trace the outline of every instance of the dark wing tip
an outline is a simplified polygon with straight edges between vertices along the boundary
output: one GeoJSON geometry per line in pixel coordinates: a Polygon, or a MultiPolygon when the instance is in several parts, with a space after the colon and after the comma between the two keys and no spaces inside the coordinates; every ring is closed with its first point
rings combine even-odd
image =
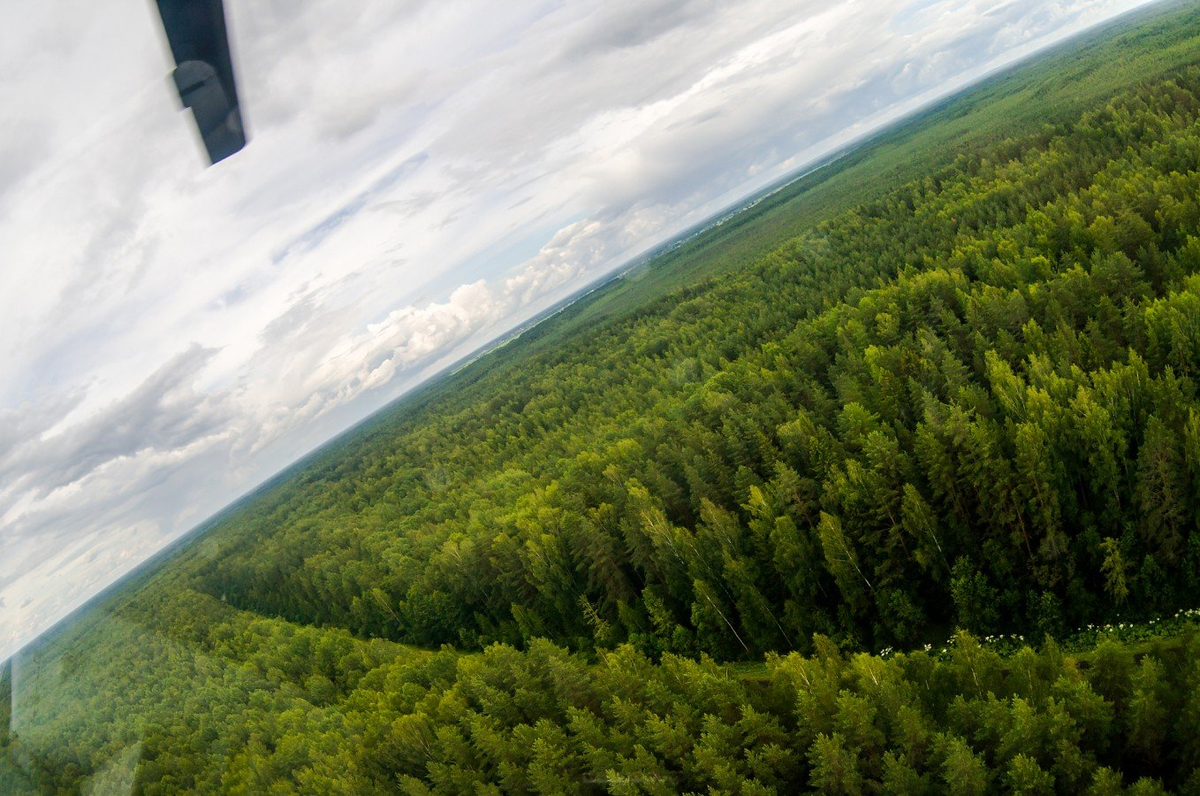
{"type": "Polygon", "coordinates": [[[158,0],[158,8],[177,67],[173,77],[184,106],[191,109],[210,161],[214,164],[241,150],[247,142],[239,106],[223,9],[222,0],[158,0]]]}

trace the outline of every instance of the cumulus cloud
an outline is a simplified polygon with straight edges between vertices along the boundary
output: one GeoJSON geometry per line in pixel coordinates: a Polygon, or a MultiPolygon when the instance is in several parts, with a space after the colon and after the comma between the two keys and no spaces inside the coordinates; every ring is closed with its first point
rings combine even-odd
{"type": "Polygon", "coordinates": [[[7,554],[0,562],[0,588],[41,564],[40,560],[77,543],[80,537],[94,535],[98,524],[115,521],[125,508],[137,503],[168,476],[171,467],[191,460],[229,434],[236,417],[222,394],[200,394],[191,385],[213,352],[194,345],[167,362],[126,397],[72,423],[71,409],[80,402],[76,395],[55,406],[27,405],[6,417],[20,433],[7,435],[0,447],[0,538],[7,554]]]}
{"type": "Polygon", "coordinates": [[[13,111],[0,126],[0,428],[0,658],[187,528],[309,449],[494,337],[729,203],[874,127],[1017,56],[1137,5],[1143,0],[896,0],[592,1],[339,3],[268,0],[226,3],[251,144],[237,156],[208,170],[165,77],[171,65],[151,5],[65,1],[31,5],[0,30],[0,104],[13,111]]]}
{"type": "Polygon", "coordinates": [[[221,429],[232,417],[221,405],[219,396],[199,394],[190,385],[215,352],[193,345],[165,363],[129,395],[80,421],[57,431],[50,429],[36,436],[26,435],[7,446],[0,461],[0,477],[11,483],[31,482],[30,491],[38,499],[57,489],[79,481],[109,462],[134,457],[144,450],[173,450],[182,448],[221,429]]]}

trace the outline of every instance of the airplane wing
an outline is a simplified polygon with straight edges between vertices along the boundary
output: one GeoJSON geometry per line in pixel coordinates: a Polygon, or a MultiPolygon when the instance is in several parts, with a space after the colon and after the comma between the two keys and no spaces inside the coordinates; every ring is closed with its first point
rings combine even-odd
{"type": "Polygon", "coordinates": [[[239,106],[223,9],[222,0],[157,0],[157,5],[176,65],[173,78],[184,106],[191,109],[211,163],[215,164],[243,148],[247,144],[239,106]]]}

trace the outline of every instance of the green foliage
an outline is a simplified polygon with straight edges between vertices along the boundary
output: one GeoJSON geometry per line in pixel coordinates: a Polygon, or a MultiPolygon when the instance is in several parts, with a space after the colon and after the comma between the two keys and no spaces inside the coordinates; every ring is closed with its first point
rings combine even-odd
{"type": "MultiPolygon", "coordinates": [[[[260,675],[245,664],[150,639],[117,662],[110,648],[76,660],[85,681],[78,692],[64,696],[64,680],[25,687],[26,715],[16,724],[14,740],[27,754],[8,758],[43,791],[69,787],[90,770],[89,783],[110,782],[135,774],[139,792],[242,790],[257,792],[459,792],[489,783],[518,792],[790,792],[801,784],[823,792],[1077,792],[1114,792],[1122,771],[1143,790],[1186,784],[1192,763],[1167,750],[1195,750],[1194,706],[1200,702],[1194,640],[1158,646],[1135,663],[1132,650],[1113,641],[1088,656],[1063,655],[1053,644],[1004,659],[960,633],[954,655],[941,661],[923,652],[848,656],[826,639],[815,639],[816,656],[771,656],[752,678],[706,658],[696,661],[667,654],[656,662],[627,644],[619,646],[594,661],[546,641],[533,641],[525,651],[497,644],[475,654],[410,652],[379,661],[335,702],[260,675]],[[125,738],[97,735],[95,715],[127,688],[131,665],[161,686],[155,705],[144,694],[114,712],[125,738]],[[80,712],[78,693],[97,695],[80,712]]],[[[238,620],[234,615],[213,626],[216,635],[238,620]]],[[[53,669],[49,655],[26,661],[53,669]]]]}

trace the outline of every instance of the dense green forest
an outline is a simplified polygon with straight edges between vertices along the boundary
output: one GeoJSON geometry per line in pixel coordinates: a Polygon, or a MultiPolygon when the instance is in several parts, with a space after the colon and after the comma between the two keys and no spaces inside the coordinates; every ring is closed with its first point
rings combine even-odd
{"type": "Polygon", "coordinates": [[[788,793],[804,786],[827,791],[1200,792],[1200,638],[1189,611],[1200,603],[1200,20],[1187,2],[1055,55],[1056,88],[1043,63],[1003,78],[1013,93],[1037,75],[1042,109],[1005,122],[993,83],[804,184],[676,255],[680,262],[721,257],[686,280],[678,262],[634,303],[635,281],[551,321],[342,439],[11,662],[2,679],[0,789],[37,791],[450,792],[788,793]],[[947,117],[991,131],[843,199],[846,175],[913,148],[944,146],[947,117]],[[1113,69],[1066,70],[1075,58],[1137,62],[1136,81],[1113,69]],[[827,211],[791,231],[787,202],[821,204],[827,211]]]}

